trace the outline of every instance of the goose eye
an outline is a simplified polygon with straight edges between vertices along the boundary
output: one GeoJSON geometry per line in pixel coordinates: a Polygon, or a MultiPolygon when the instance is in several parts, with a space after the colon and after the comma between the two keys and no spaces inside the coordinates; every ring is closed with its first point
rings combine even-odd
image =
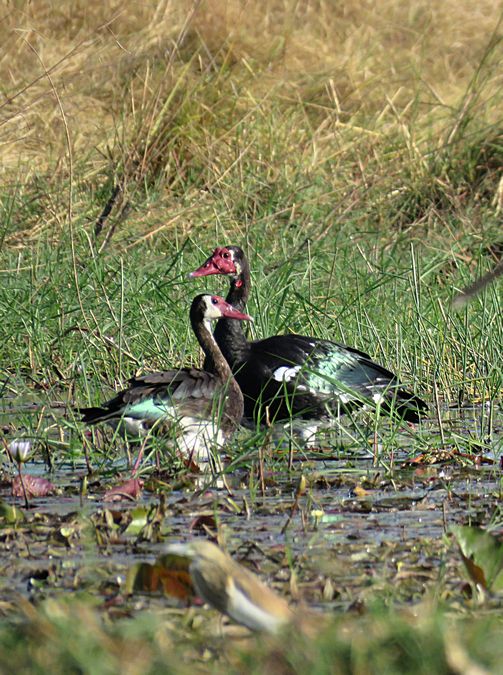
{"type": "Polygon", "coordinates": [[[228,259],[230,256],[229,252],[225,251],[222,255],[223,258],[228,259]]]}
{"type": "Polygon", "coordinates": [[[216,297],[212,297],[211,300],[211,301],[213,305],[217,305],[218,303],[218,299],[216,297]]]}

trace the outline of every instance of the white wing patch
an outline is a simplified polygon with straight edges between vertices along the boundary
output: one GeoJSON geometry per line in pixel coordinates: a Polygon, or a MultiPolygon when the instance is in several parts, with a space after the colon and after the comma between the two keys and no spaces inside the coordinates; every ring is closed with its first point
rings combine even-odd
{"type": "Polygon", "coordinates": [[[233,578],[229,576],[226,590],[228,599],[227,612],[229,616],[237,622],[247,627],[252,630],[264,630],[271,633],[276,633],[285,623],[285,618],[276,616],[261,607],[250,599],[234,582],[233,578]]]}
{"type": "Polygon", "coordinates": [[[292,367],[282,366],[276,369],[273,373],[273,379],[280,382],[288,382],[295,378],[299,371],[301,370],[302,366],[298,365],[299,366],[292,367]]]}
{"type": "MultiPolygon", "coordinates": [[[[177,415],[171,408],[163,417],[167,420],[172,420],[174,426],[172,431],[177,435],[174,439],[175,445],[184,456],[191,457],[196,464],[208,462],[218,456],[218,450],[224,446],[227,440],[226,434],[220,429],[217,420],[203,420],[189,416],[177,415]]],[[[125,415],[120,418],[112,418],[106,421],[117,433],[128,438],[135,439],[144,438],[152,432],[152,421],[125,415]]]]}
{"type": "Polygon", "coordinates": [[[218,427],[218,423],[211,421],[204,421],[186,416],[180,419],[180,425],[183,431],[181,436],[177,438],[177,444],[180,451],[193,459],[196,463],[203,462],[208,462],[213,455],[212,450],[216,450],[224,445],[226,440],[225,435],[218,427]]]}

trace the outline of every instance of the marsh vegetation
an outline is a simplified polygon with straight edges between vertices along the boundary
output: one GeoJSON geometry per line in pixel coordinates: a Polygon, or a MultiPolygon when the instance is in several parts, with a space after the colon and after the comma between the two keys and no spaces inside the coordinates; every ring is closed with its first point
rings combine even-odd
{"type": "Polygon", "coordinates": [[[265,672],[497,672],[501,660],[501,600],[496,584],[481,595],[466,572],[450,527],[476,525],[501,538],[502,346],[501,281],[496,280],[461,309],[451,307],[456,294],[501,261],[503,192],[503,66],[501,7],[492,0],[435,3],[225,0],[120,2],[8,2],[0,20],[1,54],[0,323],[3,446],[29,440],[31,455],[22,472],[52,481],[54,494],[42,497],[11,493],[18,466],[1,454],[0,641],[4,672],[265,672]],[[202,362],[187,316],[192,297],[206,290],[226,295],[226,278],[187,279],[216,246],[237,243],[247,251],[253,272],[253,288],[247,311],[254,317],[253,338],[291,331],[330,339],[359,348],[393,371],[430,405],[430,416],[415,429],[364,413],[344,418],[311,448],[287,428],[274,438],[268,429],[242,430],[227,449],[226,488],[207,483],[155,440],[140,470],[143,488],[135,500],[105,501],[106,491],[128,476],[127,447],[111,434],[88,433],[73,410],[106,400],[134,374],[202,362]],[[169,596],[123,593],[127,569],[134,563],[155,558],[166,541],[212,536],[295,605],[304,602],[331,617],[325,629],[288,645],[251,638],[239,642],[213,610],[183,607],[169,596]]]}

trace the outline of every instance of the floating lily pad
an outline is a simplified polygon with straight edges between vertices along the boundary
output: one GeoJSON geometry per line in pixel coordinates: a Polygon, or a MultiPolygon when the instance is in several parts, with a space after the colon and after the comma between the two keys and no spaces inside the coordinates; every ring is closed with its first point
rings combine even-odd
{"type": "Polygon", "coordinates": [[[2,523],[10,525],[20,522],[24,521],[25,517],[23,513],[19,508],[14,505],[8,504],[2,500],[0,500],[0,524],[2,523]]]}
{"type": "Polygon", "coordinates": [[[123,483],[114,487],[107,491],[104,497],[104,501],[119,501],[125,499],[136,500],[141,495],[143,487],[143,480],[132,478],[123,483]]]}
{"type": "Polygon", "coordinates": [[[13,478],[11,487],[13,496],[22,497],[26,494],[27,497],[43,497],[52,494],[56,491],[56,487],[48,480],[42,477],[23,474],[21,478],[19,475],[13,478]]]}

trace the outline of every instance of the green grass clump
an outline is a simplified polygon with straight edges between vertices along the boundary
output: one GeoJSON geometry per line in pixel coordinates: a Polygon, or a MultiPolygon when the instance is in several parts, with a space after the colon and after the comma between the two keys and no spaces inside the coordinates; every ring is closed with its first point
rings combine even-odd
{"type": "MultiPolygon", "coordinates": [[[[33,249],[5,250],[0,295],[0,309],[6,318],[0,325],[4,397],[8,405],[13,405],[12,420],[44,443],[52,437],[67,438],[67,451],[80,453],[80,436],[66,435],[68,422],[76,432],[74,406],[95,405],[108,398],[134,374],[184,365],[201,365],[200,351],[187,319],[191,298],[205,289],[225,295],[228,281],[217,277],[197,281],[187,279],[187,272],[201,264],[210,251],[203,236],[132,247],[126,258],[112,249],[99,253],[87,237],[80,235],[69,242],[63,238],[56,246],[42,240],[33,249]],[[21,419],[17,416],[28,401],[38,404],[38,412],[28,411],[21,419]]],[[[256,321],[249,336],[258,338],[290,331],[331,339],[361,349],[394,372],[435,410],[437,397],[441,405],[487,402],[496,407],[502,388],[500,364],[502,324],[497,285],[491,286],[459,313],[450,307],[454,295],[473,278],[472,269],[480,274],[490,268],[491,260],[482,244],[472,247],[473,265],[461,264],[453,252],[433,251],[427,256],[406,240],[382,249],[377,234],[367,238],[366,250],[360,236],[348,245],[341,246],[327,238],[305,245],[302,231],[293,228],[283,235],[281,252],[268,250],[269,228],[255,227],[254,245],[248,248],[254,273],[252,295],[248,309],[256,321]]],[[[485,442],[491,420],[479,426],[479,442],[485,442]]],[[[212,243],[230,243],[225,234],[219,232],[212,243]]]]}

